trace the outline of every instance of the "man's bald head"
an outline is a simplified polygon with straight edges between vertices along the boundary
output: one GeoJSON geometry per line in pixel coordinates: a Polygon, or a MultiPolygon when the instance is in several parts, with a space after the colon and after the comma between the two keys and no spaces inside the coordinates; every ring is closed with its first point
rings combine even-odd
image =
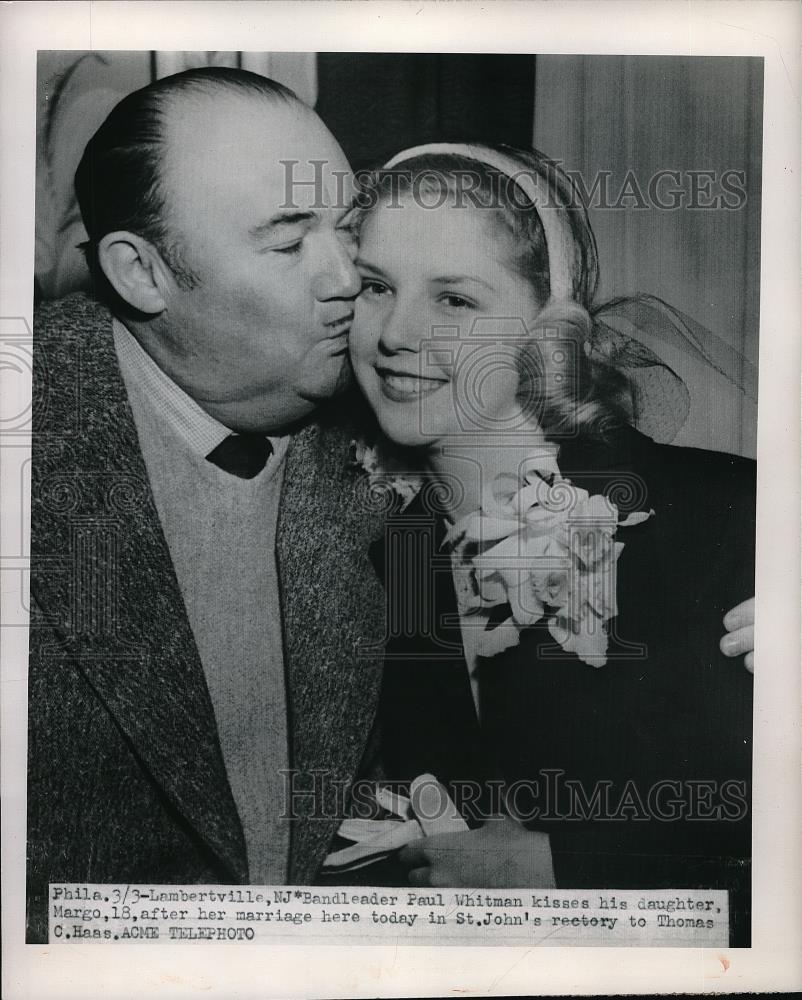
{"type": "Polygon", "coordinates": [[[75,179],[89,234],[88,255],[110,296],[109,304],[162,370],[213,417],[233,430],[273,433],[295,425],[348,382],[347,336],[360,283],[354,264],[356,241],[349,215],[354,180],[343,150],[318,116],[287,89],[263,77],[235,70],[205,69],[169,77],[122,101],[89,144],[75,179]]]}
{"type": "Polygon", "coordinates": [[[116,105],[87,145],[75,175],[75,191],[88,237],[84,247],[90,271],[99,291],[120,305],[118,298],[104,277],[98,259],[98,246],[103,236],[116,231],[130,231],[149,241],[160,253],[180,284],[191,288],[198,278],[183,260],[180,242],[171,231],[164,174],[169,120],[181,114],[181,102],[190,103],[217,95],[258,99],[306,107],[290,89],[275,81],[244,70],[220,67],[204,67],[168,76],[130,94],[116,105]]]}

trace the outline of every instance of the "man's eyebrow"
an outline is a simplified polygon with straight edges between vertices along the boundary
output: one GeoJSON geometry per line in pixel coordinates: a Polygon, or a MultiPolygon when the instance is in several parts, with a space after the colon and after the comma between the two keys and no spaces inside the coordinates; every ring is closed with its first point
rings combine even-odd
{"type": "Polygon", "coordinates": [[[467,275],[456,275],[452,276],[441,276],[431,279],[432,283],[446,285],[448,286],[453,285],[462,284],[466,282],[477,283],[491,290],[494,290],[493,286],[489,283],[478,277],[467,275]]]}
{"type": "Polygon", "coordinates": [[[308,211],[306,212],[291,212],[279,213],[267,220],[250,227],[248,231],[250,236],[256,240],[262,239],[270,235],[278,228],[305,223],[316,219],[316,213],[308,211]]]}

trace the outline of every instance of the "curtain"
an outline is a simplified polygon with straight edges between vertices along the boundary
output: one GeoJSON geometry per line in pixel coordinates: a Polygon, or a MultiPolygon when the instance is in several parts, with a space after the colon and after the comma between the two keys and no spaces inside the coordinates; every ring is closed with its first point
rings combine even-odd
{"type": "Polygon", "coordinates": [[[128,93],[148,83],[152,79],[150,53],[57,51],[39,53],[37,85],[37,144],[35,224],[35,288],[38,297],[57,298],[88,283],[86,265],[77,245],[86,238],[73,190],[73,177],[87,141],[116,103],[128,93]]]}
{"type": "MultiPolygon", "coordinates": [[[[655,294],[695,318],[753,365],[757,364],[758,343],[762,121],[762,59],[706,57],[537,56],[533,134],[535,146],[579,175],[588,193],[598,184],[589,214],[598,242],[602,276],[600,299],[638,291],[655,294]],[[725,198],[721,184],[725,174],[743,193],[725,198]],[[649,195],[649,182],[662,171],[679,172],[679,181],[665,175],[649,195]],[[607,199],[601,189],[606,174],[607,199]]],[[[719,376],[665,346],[661,355],[676,368],[691,389],[691,413],[676,442],[752,455],[756,453],[756,406],[719,376]]]]}
{"type": "Polygon", "coordinates": [[[316,109],[339,141],[355,170],[377,166],[405,147],[436,140],[452,141],[479,140],[525,145],[531,142],[534,89],[535,61],[532,55],[347,53],[321,53],[318,58],[319,95],[316,109]]]}

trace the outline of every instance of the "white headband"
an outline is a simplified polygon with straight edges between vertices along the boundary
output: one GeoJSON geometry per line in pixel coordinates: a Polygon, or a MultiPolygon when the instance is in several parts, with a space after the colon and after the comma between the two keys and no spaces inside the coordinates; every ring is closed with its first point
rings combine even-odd
{"type": "Polygon", "coordinates": [[[394,156],[385,164],[383,169],[392,169],[405,161],[421,155],[436,154],[449,154],[467,157],[494,168],[512,179],[527,196],[536,208],[542,224],[549,258],[551,301],[570,300],[574,298],[574,242],[567,216],[563,207],[556,204],[545,179],[534,171],[525,171],[509,157],[490,149],[475,145],[451,143],[432,143],[418,146],[402,151],[394,156]]]}

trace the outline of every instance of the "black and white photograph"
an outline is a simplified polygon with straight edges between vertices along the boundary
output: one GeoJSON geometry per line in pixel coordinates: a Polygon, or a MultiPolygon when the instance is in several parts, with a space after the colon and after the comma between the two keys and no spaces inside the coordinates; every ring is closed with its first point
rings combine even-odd
{"type": "MultiPolygon", "coordinates": [[[[758,484],[764,482],[765,338],[788,336],[765,324],[767,236],[766,59],[753,53],[540,51],[534,34],[506,52],[428,42],[428,47],[258,46],[262,33],[247,48],[39,46],[35,56],[35,157],[30,324],[3,311],[5,355],[30,370],[30,408],[3,440],[19,464],[29,549],[4,562],[26,586],[7,632],[27,634],[23,717],[24,909],[15,918],[26,948],[173,947],[204,954],[218,945],[407,945],[418,950],[585,948],[625,961],[649,948],[718,955],[719,972],[758,942],[755,877],[765,845],[752,805],[764,801],[756,727],[773,725],[755,691],[787,669],[761,654],[758,484]]],[[[798,485],[776,490],[777,518],[792,510],[798,485]]]]}

